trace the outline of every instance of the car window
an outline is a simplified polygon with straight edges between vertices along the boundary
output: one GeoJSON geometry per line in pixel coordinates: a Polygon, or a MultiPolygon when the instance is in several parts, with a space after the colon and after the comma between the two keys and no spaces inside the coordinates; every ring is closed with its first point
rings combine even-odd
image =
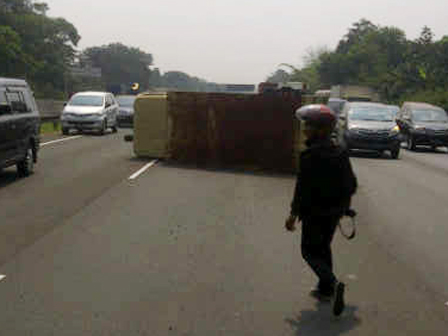
{"type": "Polygon", "coordinates": [[[70,101],[67,105],[74,106],[103,106],[104,99],[102,96],[84,95],[75,95],[70,101]]]}
{"type": "Polygon", "coordinates": [[[350,120],[357,121],[383,121],[388,122],[393,121],[394,117],[392,112],[385,106],[364,106],[356,105],[352,107],[349,113],[350,120]]]}
{"type": "Polygon", "coordinates": [[[10,108],[10,106],[6,98],[6,95],[4,90],[0,90],[0,116],[5,115],[7,115],[11,113],[10,108]]]}
{"type": "Polygon", "coordinates": [[[11,91],[6,91],[6,98],[8,102],[11,107],[13,113],[25,113],[30,112],[31,109],[28,107],[26,103],[24,98],[23,93],[17,90],[9,90],[11,91]]]}
{"type": "Polygon", "coordinates": [[[125,107],[133,107],[136,97],[130,96],[120,96],[122,97],[117,97],[118,103],[120,106],[125,107]]]}
{"type": "Polygon", "coordinates": [[[448,118],[446,113],[444,110],[432,109],[419,109],[413,111],[413,116],[415,121],[426,122],[444,122],[444,123],[448,122],[448,118]]]}
{"type": "Polygon", "coordinates": [[[395,119],[396,116],[397,118],[398,116],[399,110],[400,110],[398,106],[391,105],[387,107],[389,108],[389,109],[392,113],[395,119]]]}
{"type": "Polygon", "coordinates": [[[26,105],[26,109],[27,109],[26,113],[31,113],[33,110],[34,105],[32,101],[32,98],[29,91],[26,89],[19,89],[19,91],[26,105]]]}

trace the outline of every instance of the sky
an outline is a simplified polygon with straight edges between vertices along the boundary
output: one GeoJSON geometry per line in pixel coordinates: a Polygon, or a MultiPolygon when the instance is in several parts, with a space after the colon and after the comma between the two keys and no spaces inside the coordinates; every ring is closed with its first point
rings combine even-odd
{"type": "Polygon", "coordinates": [[[435,34],[436,40],[448,34],[448,0],[246,0],[134,0],[122,1],[100,0],[45,0],[50,7],[49,16],[63,17],[75,25],[82,39],[77,46],[81,49],[117,42],[140,49],[153,55],[154,65],[164,72],[176,70],[214,82],[223,83],[256,84],[264,80],[284,63],[301,66],[308,51],[322,47],[333,49],[352,24],[364,18],[380,26],[394,26],[404,30],[408,38],[413,39],[419,35],[423,26],[428,25],[435,34]]]}

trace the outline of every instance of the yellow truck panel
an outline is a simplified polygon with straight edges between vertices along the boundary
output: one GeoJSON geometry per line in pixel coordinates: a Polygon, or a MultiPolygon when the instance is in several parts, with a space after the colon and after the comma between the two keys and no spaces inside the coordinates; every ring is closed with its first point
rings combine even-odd
{"type": "Polygon", "coordinates": [[[139,94],[134,105],[134,152],[139,157],[143,157],[164,158],[168,157],[169,151],[170,123],[168,111],[168,107],[167,94],[139,94]]]}

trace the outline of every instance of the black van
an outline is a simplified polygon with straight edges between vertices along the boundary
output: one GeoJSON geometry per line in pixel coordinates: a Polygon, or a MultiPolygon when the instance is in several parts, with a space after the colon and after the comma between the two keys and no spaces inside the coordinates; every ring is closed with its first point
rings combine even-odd
{"type": "Polygon", "coordinates": [[[31,90],[26,81],[18,79],[0,78],[0,170],[7,167],[16,165],[19,176],[27,176],[33,173],[34,165],[37,161],[37,157],[40,139],[40,119],[38,109],[31,90]]]}
{"type": "Polygon", "coordinates": [[[442,108],[425,103],[415,102],[404,102],[396,117],[397,122],[404,137],[410,150],[415,150],[418,145],[422,145],[431,146],[434,151],[439,146],[448,147],[448,115],[442,108]]]}

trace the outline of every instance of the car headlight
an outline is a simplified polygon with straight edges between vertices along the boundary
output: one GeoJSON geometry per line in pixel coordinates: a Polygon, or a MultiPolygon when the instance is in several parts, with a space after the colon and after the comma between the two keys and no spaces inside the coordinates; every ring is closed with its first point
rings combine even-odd
{"type": "Polygon", "coordinates": [[[400,129],[398,125],[394,127],[390,130],[391,132],[392,133],[397,133],[401,130],[400,129]]]}

